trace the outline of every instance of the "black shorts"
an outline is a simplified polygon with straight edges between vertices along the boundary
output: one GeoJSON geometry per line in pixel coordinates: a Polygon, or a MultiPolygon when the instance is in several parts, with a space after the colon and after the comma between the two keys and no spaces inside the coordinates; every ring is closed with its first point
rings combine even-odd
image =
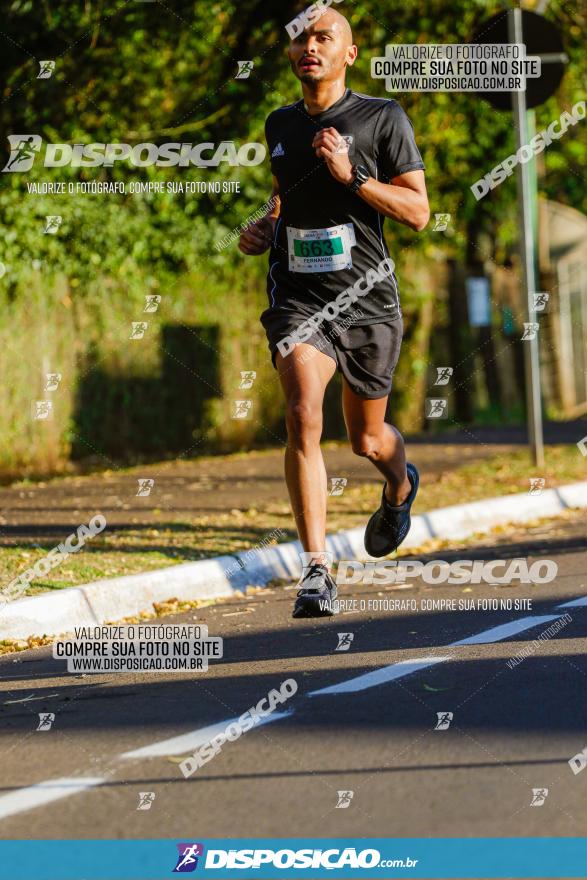
{"type": "MultiPolygon", "coordinates": [[[[304,343],[313,346],[332,358],[353,392],[362,398],[375,399],[387,396],[391,390],[393,373],[399,358],[403,331],[403,321],[401,317],[394,320],[382,320],[381,322],[358,326],[351,326],[341,331],[334,325],[325,320],[304,343]]],[[[261,316],[261,322],[265,328],[274,368],[278,342],[294,332],[308,317],[277,309],[268,309],[261,316]]]]}

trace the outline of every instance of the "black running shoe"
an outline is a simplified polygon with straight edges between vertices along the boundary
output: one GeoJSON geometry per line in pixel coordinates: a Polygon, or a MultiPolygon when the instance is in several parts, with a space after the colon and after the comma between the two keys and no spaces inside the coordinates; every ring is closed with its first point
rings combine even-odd
{"type": "Polygon", "coordinates": [[[308,569],[300,584],[292,615],[295,618],[301,618],[331,616],[336,613],[334,602],[338,594],[336,584],[325,565],[314,563],[308,569]]]}
{"type": "Polygon", "coordinates": [[[397,507],[391,506],[385,497],[385,482],[380,507],[371,517],[366,527],[364,538],[364,545],[368,554],[376,558],[385,556],[396,550],[407,536],[411,523],[410,510],[417,493],[419,484],[419,473],[413,464],[407,463],[407,475],[412,487],[410,494],[404,503],[397,507]]]}

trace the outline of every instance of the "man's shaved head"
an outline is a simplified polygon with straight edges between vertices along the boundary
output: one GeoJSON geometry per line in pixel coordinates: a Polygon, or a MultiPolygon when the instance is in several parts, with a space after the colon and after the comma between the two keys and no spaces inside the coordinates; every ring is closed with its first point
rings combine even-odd
{"type": "Polygon", "coordinates": [[[330,82],[339,78],[344,79],[346,67],[354,63],[357,53],[357,47],[353,45],[353,37],[351,28],[347,18],[331,6],[320,17],[313,21],[292,39],[288,51],[289,57],[293,72],[303,83],[310,84],[321,82],[330,82]],[[307,63],[310,57],[312,63],[307,63]]]}
{"type": "Polygon", "coordinates": [[[345,44],[349,46],[353,44],[353,39],[352,30],[347,18],[336,9],[330,8],[313,24],[319,28],[328,27],[334,27],[336,22],[337,29],[340,29],[345,40],[345,44]]]}

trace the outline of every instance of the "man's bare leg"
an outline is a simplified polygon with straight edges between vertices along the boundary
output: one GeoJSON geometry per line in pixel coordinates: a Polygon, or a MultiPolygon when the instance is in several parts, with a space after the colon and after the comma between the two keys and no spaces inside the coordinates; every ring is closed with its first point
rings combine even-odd
{"type": "Polygon", "coordinates": [[[404,443],[401,435],[397,429],[384,421],[387,401],[387,397],[372,400],[368,400],[358,397],[343,379],[343,412],[348,435],[353,450],[356,454],[367,457],[383,475],[387,480],[385,496],[392,506],[400,506],[411,492],[411,485],[407,475],[404,443]]]}
{"type": "Polygon", "coordinates": [[[285,455],[285,476],[293,512],[300,541],[306,552],[311,552],[316,561],[329,562],[325,555],[327,491],[327,476],[320,445],[323,422],[323,403],[325,390],[336,369],[336,362],[330,357],[311,345],[299,342],[285,358],[279,352],[276,356],[276,364],[287,403],[286,420],[288,439],[285,455]]]}

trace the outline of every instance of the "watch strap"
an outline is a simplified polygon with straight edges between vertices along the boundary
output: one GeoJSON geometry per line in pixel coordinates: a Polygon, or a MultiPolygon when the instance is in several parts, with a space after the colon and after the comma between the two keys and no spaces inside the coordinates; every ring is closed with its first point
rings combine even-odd
{"type": "Polygon", "coordinates": [[[365,183],[369,176],[368,171],[363,166],[353,165],[352,170],[354,174],[354,179],[348,184],[348,188],[354,193],[365,183]]]}

